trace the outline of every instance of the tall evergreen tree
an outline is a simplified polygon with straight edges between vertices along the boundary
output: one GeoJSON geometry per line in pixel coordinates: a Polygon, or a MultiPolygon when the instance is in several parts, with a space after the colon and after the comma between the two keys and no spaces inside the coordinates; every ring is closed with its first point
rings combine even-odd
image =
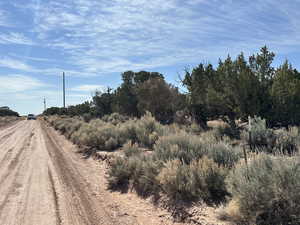
{"type": "Polygon", "coordinates": [[[300,74],[297,70],[293,69],[291,65],[290,65],[287,60],[284,64],[277,69],[275,75],[271,90],[271,94],[273,102],[272,113],[272,117],[270,117],[272,124],[285,126],[292,125],[300,125],[300,74]]]}

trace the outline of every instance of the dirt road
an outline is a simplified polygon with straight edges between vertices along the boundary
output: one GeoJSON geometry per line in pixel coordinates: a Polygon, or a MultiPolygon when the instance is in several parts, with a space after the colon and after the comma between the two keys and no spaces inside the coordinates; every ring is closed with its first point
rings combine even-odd
{"type": "Polygon", "coordinates": [[[52,129],[48,128],[41,121],[21,121],[5,129],[0,130],[0,225],[53,225],[64,224],[81,225],[85,224],[92,225],[103,224],[107,225],[114,224],[141,224],[134,216],[130,216],[126,213],[123,215],[101,190],[105,190],[104,187],[99,187],[104,178],[100,177],[99,167],[82,158],[82,156],[72,151],[72,144],[61,143],[67,141],[55,133],[52,129]]]}

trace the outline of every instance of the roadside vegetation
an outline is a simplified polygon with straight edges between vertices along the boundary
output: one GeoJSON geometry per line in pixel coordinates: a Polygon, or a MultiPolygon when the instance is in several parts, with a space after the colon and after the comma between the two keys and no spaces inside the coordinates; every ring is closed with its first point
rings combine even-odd
{"type": "Polygon", "coordinates": [[[20,119],[19,114],[16,112],[12,110],[7,107],[0,107],[0,127],[4,126],[13,122],[20,119]]]}
{"type": "Polygon", "coordinates": [[[2,116],[4,117],[0,117],[0,127],[7,125],[20,119],[19,117],[9,116],[2,116]]]}
{"type": "Polygon", "coordinates": [[[12,110],[7,107],[0,107],[0,117],[19,117],[19,114],[16,112],[12,110]]]}
{"type": "Polygon", "coordinates": [[[206,203],[220,208],[220,218],[247,225],[265,225],[300,224],[300,178],[300,160],[299,156],[300,138],[299,128],[300,122],[299,108],[300,104],[300,73],[286,61],[278,68],[271,67],[275,55],[264,46],[261,52],[246,59],[242,53],[235,59],[228,57],[215,68],[209,64],[201,64],[191,71],[187,71],[181,81],[187,92],[183,94],[175,87],[167,83],[162,74],[142,71],[138,72],[129,71],[122,74],[122,84],[115,90],[109,89],[104,93],[96,92],[92,101],[64,109],[58,108],[50,108],[44,112],[45,118],[51,125],[80,147],[85,154],[94,154],[101,151],[114,153],[115,157],[109,162],[108,185],[111,190],[133,190],[142,197],[167,198],[171,204],[183,203],[206,203]],[[216,126],[210,127],[208,121],[218,121],[216,126]]]}
{"type": "Polygon", "coordinates": [[[142,197],[148,197],[152,196],[156,199],[166,196],[172,205],[181,202],[191,203],[204,202],[210,205],[223,206],[222,217],[240,224],[298,224],[299,218],[299,209],[298,205],[300,181],[300,165],[298,153],[300,136],[297,128],[273,130],[265,127],[265,120],[258,118],[252,119],[251,129],[245,128],[241,131],[242,135],[240,139],[230,138],[222,128],[212,128],[206,131],[194,133],[187,124],[185,130],[182,125],[175,124],[169,125],[163,125],[156,121],[149,112],[139,119],[124,117],[116,114],[100,119],[94,119],[86,123],[82,117],[75,118],[54,116],[45,119],[69,139],[80,146],[85,153],[92,154],[101,151],[116,152],[115,156],[110,163],[108,173],[108,185],[111,190],[134,190],[142,197]],[[252,134],[251,144],[247,135],[252,134]]]}

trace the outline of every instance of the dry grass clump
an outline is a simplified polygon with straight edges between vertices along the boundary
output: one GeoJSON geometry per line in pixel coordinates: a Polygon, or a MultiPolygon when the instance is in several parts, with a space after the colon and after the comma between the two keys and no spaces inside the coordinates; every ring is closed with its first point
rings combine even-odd
{"type": "Polygon", "coordinates": [[[153,147],[155,143],[160,137],[165,135],[169,133],[170,130],[168,126],[164,126],[155,120],[155,119],[150,113],[146,113],[141,119],[132,119],[128,120],[125,122],[118,125],[118,128],[121,140],[125,143],[129,141],[132,141],[132,143],[136,143],[141,147],[147,148],[151,150],[153,147]]]}
{"type": "Polygon", "coordinates": [[[242,134],[243,139],[247,142],[252,150],[263,149],[266,151],[272,152],[272,151],[275,146],[276,140],[276,136],[275,132],[271,129],[267,128],[265,120],[260,118],[261,117],[254,117],[251,121],[251,127],[249,127],[247,131],[245,130],[242,134]]]}
{"type": "Polygon", "coordinates": [[[239,139],[240,137],[240,130],[237,128],[233,128],[226,124],[227,125],[219,126],[218,126],[214,128],[213,129],[214,134],[219,140],[224,138],[224,136],[228,137],[232,139],[239,139]]]}
{"type": "Polygon", "coordinates": [[[76,118],[66,118],[54,117],[50,117],[47,121],[57,130],[58,130],[68,138],[72,138],[71,137],[84,123],[83,121],[79,120],[76,118]]]}
{"type": "Polygon", "coordinates": [[[97,149],[102,150],[106,150],[110,151],[116,149],[124,144],[119,137],[120,137],[118,126],[112,125],[114,124],[107,123],[99,119],[95,119],[97,120],[93,120],[89,123],[85,123],[73,134],[71,138],[75,143],[97,149]]]}
{"type": "Polygon", "coordinates": [[[123,147],[123,150],[126,157],[129,157],[141,154],[142,152],[140,148],[139,148],[137,144],[132,144],[132,142],[131,141],[127,142],[123,147]]]}
{"type": "Polygon", "coordinates": [[[122,115],[118,113],[111,113],[113,114],[103,116],[101,119],[102,120],[105,122],[110,123],[114,124],[112,125],[116,125],[122,123],[123,123],[128,120],[129,120],[129,117],[127,116],[122,115]]]}
{"type": "Polygon", "coordinates": [[[140,161],[132,158],[131,158],[130,162],[126,157],[126,159],[121,157],[117,157],[112,161],[111,166],[108,172],[108,184],[110,189],[127,188],[128,188],[129,182],[130,179],[136,168],[136,164],[140,161]]]}
{"type": "Polygon", "coordinates": [[[168,136],[161,137],[157,142],[154,147],[155,157],[165,162],[169,160],[178,159],[183,163],[190,164],[192,160],[197,160],[205,156],[209,157],[216,163],[220,166],[231,168],[242,156],[242,150],[238,147],[234,148],[227,143],[223,141],[216,141],[216,139],[211,140],[207,140],[203,139],[196,135],[192,135],[184,132],[179,132],[181,133],[172,134],[168,136]]]}
{"type": "Polygon", "coordinates": [[[161,170],[162,166],[163,168],[163,163],[160,161],[156,161],[152,159],[154,158],[148,157],[144,157],[141,164],[139,164],[140,166],[139,171],[140,172],[135,174],[135,178],[133,184],[133,186],[139,195],[144,196],[154,195],[155,196],[159,196],[159,194],[161,186],[156,178],[161,170]]]}
{"type": "Polygon", "coordinates": [[[173,130],[177,130],[184,131],[191,134],[198,135],[205,131],[204,130],[201,126],[194,122],[189,123],[191,124],[186,124],[174,123],[169,125],[169,127],[173,130]]]}
{"type": "Polygon", "coordinates": [[[146,113],[142,118],[136,121],[135,126],[135,132],[138,143],[143,147],[146,147],[152,149],[154,144],[159,138],[160,137],[168,134],[168,127],[163,125],[156,121],[154,117],[149,113],[146,113]]]}
{"type": "Polygon", "coordinates": [[[238,146],[237,147],[233,147],[229,144],[225,142],[221,141],[210,145],[208,150],[207,152],[207,156],[213,160],[216,163],[221,166],[223,166],[227,168],[233,168],[238,161],[243,157],[243,153],[242,149],[238,146]]]}
{"type": "Polygon", "coordinates": [[[220,167],[210,159],[204,157],[201,159],[192,161],[190,165],[180,162],[177,158],[176,160],[168,161],[163,169],[162,169],[157,178],[161,186],[163,191],[170,197],[175,200],[192,201],[196,201],[200,199],[209,202],[219,202],[223,201],[228,193],[227,193],[225,185],[226,170],[222,167],[220,167]]]}
{"type": "Polygon", "coordinates": [[[130,187],[135,189],[139,195],[143,196],[147,196],[151,194],[155,195],[158,194],[159,189],[159,185],[156,179],[161,167],[162,167],[162,163],[159,163],[152,160],[151,157],[147,157],[140,155],[136,155],[131,157],[117,157],[114,159],[108,172],[108,182],[109,188],[114,189],[126,189],[126,190],[130,187]]]}
{"type": "Polygon", "coordinates": [[[234,200],[238,203],[239,211],[241,214],[240,218],[244,218],[243,224],[268,224],[277,225],[288,224],[295,225],[300,223],[300,167],[299,158],[275,157],[264,155],[262,155],[256,159],[252,160],[248,166],[242,164],[233,170],[227,179],[227,183],[228,189],[232,195],[234,200]]]}
{"type": "Polygon", "coordinates": [[[192,160],[201,158],[207,153],[208,145],[199,138],[198,136],[189,134],[184,132],[180,132],[172,135],[161,137],[157,142],[154,147],[155,156],[160,160],[165,162],[170,160],[177,159],[187,164],[189,164],[192,160]]]}
{"type": "Polygon", "coordinates": [[[269,153],[272,154],[277,154],[294,155],[299,149],[300,140],[300,136],[299,131],[297,127],[292,127],[286,130],[287,129],[274,130],[266,127],[266,121],[258,117],[254,117],[256,118],[252,119],[251,126],[247,131],[245,130],[242,134],[243,139],[248,143],[252,151],[269,153]]]}
{"type": "Polygon", "coordinates": [[[276,150],[274,150],[278,152],[281,154],[289,155],[293,155],[299,151],[300,142],[300,138],[299,129],[296,127],[292,127],[287,130],[279,130],[276,135],[277,136],[276,141],[276,147],[275,145],[276,150]]]}
{"type": "Polygon", "coordinates": [[[0,117],[0,127],[3,126],[4,126],[15,121],[20,120],[20,119],[19,117],[11,116],[3,116],[5,117],[0,117]]]}

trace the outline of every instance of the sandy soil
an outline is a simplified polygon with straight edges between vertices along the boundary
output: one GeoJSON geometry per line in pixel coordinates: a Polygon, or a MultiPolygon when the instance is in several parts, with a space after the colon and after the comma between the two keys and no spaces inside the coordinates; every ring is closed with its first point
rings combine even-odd
{"type": "Polygon", "coordinates": [[[105,165],[90,158],[86,159],[80,154],[75,146],[41,121],[28,121],[24,120],[0,130],[0,224],[7,225],[56,225],[60,224],[79,225],[96,225],[101,224],[105,225],[116,224],[124,225],[129,224],[159,225],[180,224],[173,222],[170,213],[154,206],[150,201],[138,198],[135,194],[123,194],[116,192],[111,192],[106,189],[105,165]]]}

